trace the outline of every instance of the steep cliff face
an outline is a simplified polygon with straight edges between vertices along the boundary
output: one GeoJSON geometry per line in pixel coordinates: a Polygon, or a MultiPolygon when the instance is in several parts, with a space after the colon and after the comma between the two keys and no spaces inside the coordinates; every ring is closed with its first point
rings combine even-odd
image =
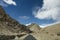
{"type": "Polygon", "coordinates": [[[3,8],[2,8],[2,6],[0,6],[0,33],[3,34],[1,33],[2,32],[4,33],[5,32],[6,33],[8,31],[9,34],[9,31],[14,33],[26,32],[26,33],[30,32],[30,30],[25,25],[19,24],[19,22],[9,16],[8,14],[7,15],[3,8]],[[1,31],[1,30],[3,30],[1,31]],[[5,29],[5,30],[4,30],[5,29]],[[6,32],[5,32],[6,31],[6,32]]]}

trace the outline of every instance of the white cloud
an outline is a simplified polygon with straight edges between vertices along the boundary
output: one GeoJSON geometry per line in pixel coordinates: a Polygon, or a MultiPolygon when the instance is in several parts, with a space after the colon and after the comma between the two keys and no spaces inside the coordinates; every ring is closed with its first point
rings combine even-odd
{"type": "Polygon", "coordinates": [[[60,21],[60,0],[45,0],[43,1],[44,3],[41,9],[40,8],[37,12],[35,11],[33,12],[35,17],[39,19],[51,19],[59,21],[58,20],[60,21]]]}
{"type": "Polygon", "coordinates": [[[4,7],[5,7],[9,5],[16,5],[16,2],[12,0],[0,0],[0,5],[4,7]]]}
{"type": "Polygon", "coordinates": [[[11,5],[16,5],[16,2],[12,0],[3,0],[4,2],[10,5],[13,4],[11,5]]]}
{"type": "Polygon", "coordinates": [[[25,24],[26,26],[31,25],[31,23],[27,23],[29,24],[25,24]]]}
{"type": "Polygon", "coordinates": [[[19,16],[20,19],[29,19],[31,17],[25,16],[19,16]]]}
{"type": "Polygon", "coordinates": [[[55,21],[54,23],[46,24],[45,22],[44,26],[42,23],[41,27],[44,27],[49,26],[57,22],[58,23],[59,22],[60,24],[60,0],[43,0],[43,4],[42,8],[39,8],[37,12],[36,9],[33,11],[34,17],[38,18],[39,19],[44,19],[42,20],[46,19],[49,20],[47,19],[51,19],[55,21]]]}

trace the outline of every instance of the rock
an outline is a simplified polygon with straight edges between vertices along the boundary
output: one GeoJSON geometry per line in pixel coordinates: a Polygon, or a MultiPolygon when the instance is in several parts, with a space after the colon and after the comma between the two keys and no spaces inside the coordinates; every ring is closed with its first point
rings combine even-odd
{"type": "Polygon", "coordinates": [[[24,37],[24,40],[36,40],[32,35],[28,35],[25,39],[24,37]]]}

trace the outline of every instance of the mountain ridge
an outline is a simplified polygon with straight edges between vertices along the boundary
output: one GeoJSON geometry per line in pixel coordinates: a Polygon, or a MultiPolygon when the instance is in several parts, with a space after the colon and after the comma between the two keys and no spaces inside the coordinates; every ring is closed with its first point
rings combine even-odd
{"type": "Polygon", "coordinates": [[[26,31],[30,32],[30,30],[26,28],[28,27],[24,25],[19,23],[19,22],[12,18],[7,14],[6,13],[2,7],[1,5],[0,8],[0,22],[2,25],[3,23],[2,28],[4,24],[4,27],[12,32],[19,33],[21,29],[21,32],[28,32],[26,31]]]}

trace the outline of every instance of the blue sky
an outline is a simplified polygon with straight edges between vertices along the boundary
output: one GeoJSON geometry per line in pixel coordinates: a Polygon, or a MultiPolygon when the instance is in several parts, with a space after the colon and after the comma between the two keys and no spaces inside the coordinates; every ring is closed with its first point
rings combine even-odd
{"type": "MultiPolygon", "coordinates": [[[[2,5],[8,15],[9,14],[11,17],[20,22],[18,22],[22,24],[36,23],[40,25],[50,24],[56,22],[56,17],[54,15],[56,14],[53,15],[53,14],[51,15],[51,12],[50,15],[49,14],[47,14],[47,12],[49,13],[48,11],[47,12],[44,11],[49,10],[50,4],[46,2],[48,0],[44,1],[44,0],[12,0],[10,1],[11,3],[9,3],[9,1],[3,0],[0,1],[0,5],[2,5]],[[46,9],[44,5],[49,4],[46,6],[47,8],[46,9]],[[53,18],[53,16],[55,17],[55,19],[53,18]],[[1,4],[3,3],[4,5],[1,4]],[[43,14],[41,15],[41,13],[43,14]],[[1,3],[1,2],[3,2],[1,3]],[[44,14],[43,13],[44,13],[44,14]],[[46,14],[45,14],[46,13],[46,14]]],[[[59,19],[60,19],[60,16],[59,16],[59,19]]],[[[49,0],[48,2],[50,2],[49,0]]],[[[52,1],[54,3],[53,1],[55,0],[52,1]]],[[[55,6],[52,6],[55,7],[55,6]]],[[[56,4],[56,5],[58,5],[56,4]]],[[[58,1],[57,2],[58,2],[58,1]]],[[[54,4],[53,4],[54,5],[54,4]]],[[[59,5],[60,6],[60,5],[59,5]]],[[[51,7],[52,8],[52,7],[51,7]]],[[[60,10],[59,10],[60,11],[60,10]]]]}

